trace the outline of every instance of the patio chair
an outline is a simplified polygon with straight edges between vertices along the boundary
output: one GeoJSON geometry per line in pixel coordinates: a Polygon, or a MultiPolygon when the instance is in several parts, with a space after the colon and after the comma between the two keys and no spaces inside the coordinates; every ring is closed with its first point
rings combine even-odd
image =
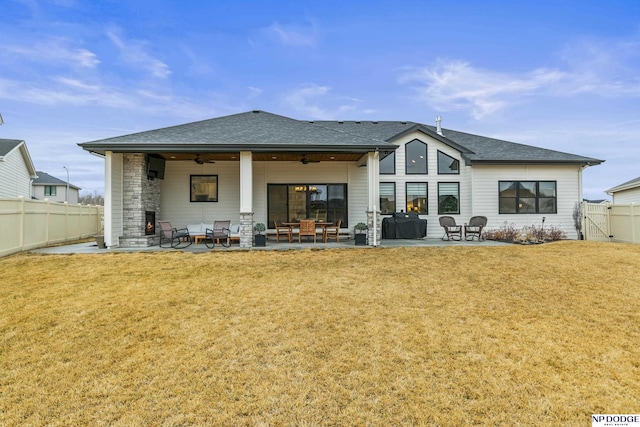
{"type": "Polygon", "coordinates": [[[158,225],[160,226],[160,242],[159,246],[163,247],[162,245],[163,241],[170,241],[170,248],[177,248],[179,249],[187,247],[193,243],[189,233],[188,229],[179,229],[172,227],[170,221],[158,221],[158,225]],[[186,242],[184,246],[179,245],[186,242]]]}
{"type": "Polygon", "coordinates": [[[325,226],[324,230],[323,241],[323,242],[327,243],[329,239],[335,239],[337,243],[338,241],[339,243],[339,236],[341,224],[342,220],[338,220],[338,222],[334,225],[325,226]]]}
{"type": "Polygon", "coordinates": [[[298,239],[300,244],[302,236],[308,236],[313,238],[314,243],[316,243],[316,229],[315,220],[300,220],[298,239]]]}
{"type": "Polygon", "coordinates": [[[205,245],[209,248],[215,248],[215,243],[217,240],[219,244],[221,240],[223,247],[230,247],[230,220],[226,220],[224,221],[214,221],[213,225],[213,229],[207,228],[205,232],[205,237],[204,241],[205,245]],[[210,240],[211,246],[208,245],[210,240]]]}
{"type": "Polygon", "coordinates": [[[276,242],[279,243],[279,238],[282,236],[287,236],[287,239],[290,244],[292,241],[292,232],[290,227],[281,224],[279,225],[277,221],[278,220],[274,220],[274,224],[276,233],[276,242]]]}
{"type": "Polygon", "coordinates": [[[442,240],[462,240],[462,226],[457,225],[454,218],[450,216],[443,216],[438,219],[440,224],[444,229],[446,233],[442,236],[442,240]]]}
{"type": "Polygon", "coordinates": [[[476,237],[478,241],[484,240],[482,237],[482,229],[486,226],[487,222],[487,217],[483,216],[473,216],[470,220],[468,224],[465,224],[464,228],[465,240],[473,240],[474,237],[476,237]]]}

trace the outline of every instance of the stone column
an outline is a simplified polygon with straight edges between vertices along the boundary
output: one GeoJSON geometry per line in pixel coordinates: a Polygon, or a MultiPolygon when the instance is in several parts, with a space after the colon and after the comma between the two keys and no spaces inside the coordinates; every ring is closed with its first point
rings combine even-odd
{"type": "Polygon", "coordinates": [[[156,212],[156,220],[160,218],[160,189],[158,180],[152,180],[147,177],[147,159],[145,154],[139,153],[132,153],[123,155],[123,234],[119,240],[120,247],[146,247],[159,243],[159,235],[145,235],[146,226],[145,217],[146,210],[156,212]]]}
{"type": "Polygon", "coordinates": [[[239,247],[245,249],[249,249],[253,247],[253,238],[254,234],[253,229],[253,212],[246,213],[242,212],[240,214],[240,240],[239,247]]]}

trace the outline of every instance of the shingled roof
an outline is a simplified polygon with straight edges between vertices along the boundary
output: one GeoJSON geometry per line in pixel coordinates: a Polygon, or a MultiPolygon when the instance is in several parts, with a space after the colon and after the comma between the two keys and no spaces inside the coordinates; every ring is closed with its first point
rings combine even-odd
{"type": "MultiPolygon", "coordinates": [[[[33,185],[61,185],[66,186],[67,182],[58,178],[52,176],[46,173],[41,171],[37,171],[38,178],[33,180],[33,185]]],[[[72,184],[69,184],[69,187],[80,190],[80,188],[72,184]]]]}
{"type": "Polygon", "coordinates": [[[437,133],[435,127],[409,121],[301,121],[258,110],[154,130],[78,144],[86,150],[102,154],[108,150],[116,152],[151,152],[155,151],[216,152],[233,150],[270,151],[276,150],[289,151],[325,151],[364,152],[372,150],[391,151],[397,148],[393,141],[405,134],[415,131],[420,131],[460,151],[467,164],[522,163],[572,163],[588,165],[600,164],[602,160],[446,129],[442,129],[443,135],[437,133]]]}
{"type": "Polygon", "coordinates": [[[5,156],[23,142],[22,140],[8,139],[0,139],[0,157],[4,157],[5,156]]]}

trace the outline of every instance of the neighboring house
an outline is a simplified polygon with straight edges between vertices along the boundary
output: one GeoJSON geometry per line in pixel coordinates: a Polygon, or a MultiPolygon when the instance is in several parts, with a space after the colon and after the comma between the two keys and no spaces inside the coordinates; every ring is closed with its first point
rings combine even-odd
{"type": "Polygon", "coordinates": [[[285,222],[307,217],[330,221],[342,220],[343,228],[350,229],[359,222],[369,223],[369,244],[373,244],[373,226],[375,217],[376,233],[380,238],[381,216],[398,211],[414,211],[427,221],[427,236],[441,237],[438,216],[452,215],[460,225],[476,214],[489,217],[488,227],[498,227],[507,223],[519,226],[538,224],[546,217],[546,224],[560,227],[571,237],[576,238],[572,215],[575,202],[582,200],[582,170],[588,166],[600,164],[602,160],[549,150],[440,128],[413,122],[387,121],[301,121],[261,111],[253,111],[207,120],[79,144],[85,150],[105,157],[105,241],[108,246],[147,246],[157,242],[157,236],[145,232],[151,220],[169,220],[174,226],[228,219],[241,224],[240,247],[251,247],[254,223],[263,222],[272,230],[275,220],[285,222]]]}
{"type": "Polygon", "coordinates": [[[79,204],[79,192],[80,188],[69,183],[68,187],[66,181],[59,179],[41,171],[37,171],[38,176],[33,182],[33,197],[40,200],[49,199],[50,201],[61,202],[67,202],[70,204],[79,204]]]}
{"type": "Polygon", "coordinates": [[[25,142],[21,140],[7,139],[0,139],[0,198],[10,198],[23,197],[29,199],[31,198],[31,180],[36,178],[36,172],[25,142]]]}
{"type": "Polygon", "coordinates": [[[628,204],[633,203],[640,204],[640,177],[639,177],[619,185],[607,190],[605,192],[613,197],[612,204],[628,204]]]}

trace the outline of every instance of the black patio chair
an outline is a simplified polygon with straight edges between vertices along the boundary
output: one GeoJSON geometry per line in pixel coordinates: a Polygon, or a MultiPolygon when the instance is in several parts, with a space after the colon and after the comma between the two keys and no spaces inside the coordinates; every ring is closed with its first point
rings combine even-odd
{"type": "Polygon", "coordinates": [[[473,216],[470,220],[468,224],[465,224],[464,228],[465,240],[473,240],[474,236],[479,241],[484,240],[482,236],[482,229],[486,226],[487,222],[487,217],[483,216],[473,216]]]}
{"type": "Polygon", "coordinates": [[[170,221],[158,221],[158,225],[160,226],[160,242],[159,246],[163,247],[162,245],[163,241],[170,241],[170,248],[176,248],[178,249],[185,248],[192,244],[193,242],[187,228],[179,229],[172,227],[170,221]],[[184,246],[179,246],[183,243],[187,243],[184,246]]]}
{"type": "Polygon", "coordinates": [[[450,216],[443,216],[439,218],[440,225],[444,228],[445,232],[441,240],[462,240],[462,226],[456,224],[455,219],[450,216]]]}
{"type": "Polygon", "coordinates": [[[224,221],[214,221],[213,229],[207,228],[205,232],[205,237],[204,241],[206,246],[209,248],[215,248],[215,242],[218,241],[224,247],[229,247],[231,243],[230,234],[230,220],[226,220],[224,221]],[[209,247],[209,241],[212,244],[209,247]]]}

